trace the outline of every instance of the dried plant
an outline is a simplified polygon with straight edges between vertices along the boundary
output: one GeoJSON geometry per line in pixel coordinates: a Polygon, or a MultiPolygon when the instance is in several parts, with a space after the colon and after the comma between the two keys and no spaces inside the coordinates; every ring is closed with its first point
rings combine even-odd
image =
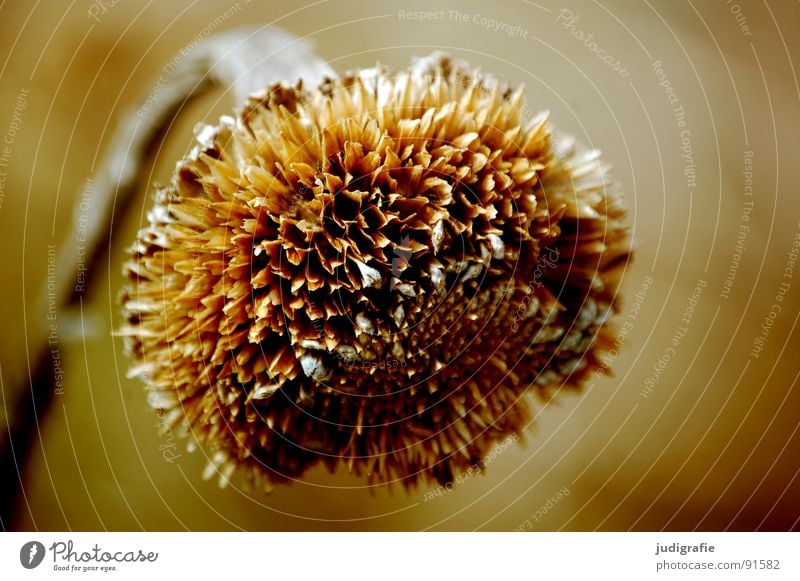
{"type": "Polygon", "coordinates": [[[158,189],[147,227],[140,231],[124,269],[130,280],[123,293],[126,347],[136,361],[130,374],[147,378],[150,405],[165,412],[169,427],[184,426],[210,453],[209,473],[227,482],[235,470],[245,471],[263,486],[295,478],[319,462],[333,469],[341,464],[375,482],[434,480],[444,483],[477,463],[497,441],[522,431],[531,420],[529,391],[545,399],[561,388],[577,389],[611,342],[607,323],[613,311],[618,280],[631,252],[624,203],[598,154],[550,131],[545,114],[525,121],[523,93],[446,56],[433,55],[397,75],[384,68],[368,69],[327,80],[318,87],[277,84],[251,96],[235,118],[223,117],[218,126],[197,128],[198,145],[178,164],[171,186],[158,189]]]}

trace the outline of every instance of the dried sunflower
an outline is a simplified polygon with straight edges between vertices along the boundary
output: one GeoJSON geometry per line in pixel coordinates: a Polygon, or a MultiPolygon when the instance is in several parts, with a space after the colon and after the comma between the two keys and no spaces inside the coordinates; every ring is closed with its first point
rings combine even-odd
{"type": "Polygon", "coordinates": [[[618,280],[631,252],[625,205],[598,154],[550,131],[545,114],[525,120],[523,92],[444,55],[433,55],[396,74],[382,67],[350,73],[307,90],[302,84],[275,84],[251,96],[236,116],[197,130],[198,145],[178,164],[171,185],[158,189],[147,227],[140,231],[124,268],[129,280],[122,294],[126,348],[136,361],[130,374],[147,378],[150,405],[164,412],[169,427],[189,429],[210,453],[209,476],[217,472],[224,484],[238,468],[264,486],[298,477],[318,462],[332,469],[341,464],[375,482],[434,480],[444,483],[478,463],[496,442],[522,431],[531,420],[529,392],[548,398],[556,387],[578,388],[611,341],[607,323],[613,311],[618,280]]]}

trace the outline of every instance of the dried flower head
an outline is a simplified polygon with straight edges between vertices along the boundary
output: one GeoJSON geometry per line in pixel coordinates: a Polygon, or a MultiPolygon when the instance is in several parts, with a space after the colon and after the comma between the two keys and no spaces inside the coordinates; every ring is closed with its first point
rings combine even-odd
{"type": "Polygon", "coordinates": [[[147,376],[150,405],[165,412],[171,427],[184,426],[210,451],[209,475],[218,472],[223,483],[239,468],[264,485],[296,478],[314,464],[344,465],[374,482],[434,480],[445,483],[480,461],[496,442],[521,432],[531,420],[529,391],[547,399],[557,387],[578,387],[611,342],[607,323],[613,311],[618,278],[631,250],[625,207],[599,156],[549,132],[546,115],[523,120],[523,93],[446,56],[433,55],[396,75],[384,68],[361,70],[308,90],[301,85],[276,84],[251,97],[235,118],[223,117],[218,126],[197,128],[198,146],[178,164],[171,186],[158,189],[147,227],[140,231],[124,269],[130,280],[123,294],[126,346],[137,362],[130,374],[147,376]]]}

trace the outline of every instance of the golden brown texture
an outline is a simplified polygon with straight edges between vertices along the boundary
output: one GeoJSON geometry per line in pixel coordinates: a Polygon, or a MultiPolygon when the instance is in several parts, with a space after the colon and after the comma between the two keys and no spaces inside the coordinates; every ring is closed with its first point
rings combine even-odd
{"type": "Polygon", "coordinates": [[[405,486],[429,477],[444,483],[481,460],[495,442],[522,431],[530,421],[528,391],[546,398],[559,386],[576,386],[600,361],[619,276],[631,251],[624,206],[598,155],[550,132],[545,114],[524,120],[523,94],[444,56],[433,56],[397,75],[380,68],[349,74],[309,90],[301,86],[275,85],[250,98],[236,118],[223,118],[217,127],[198,127],[198,146],[178,164],[172,185],[158,190],[149,226],[140,232],[125,270],[131,281],[122,295],[127,324],[121,331],[136,362],[131,373],[145,378],[153,407],[165,410],[170,426],[182,425],[213,454],[209,475],[217,471],[224,483],[239,466],[264,485],[297,477],[318,461],[332,468],[341,462],[376,482],[402,481],[405,486]]]}

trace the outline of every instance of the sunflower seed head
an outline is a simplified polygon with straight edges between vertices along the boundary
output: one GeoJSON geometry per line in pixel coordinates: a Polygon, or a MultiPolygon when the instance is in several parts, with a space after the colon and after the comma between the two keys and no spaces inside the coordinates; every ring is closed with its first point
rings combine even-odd
{"type": "Polygon", "coordinates": [[[398,73],[381,67],[327,79],[319,85],[276,83],[250,96],[234,118],[197,128],[197,146],[178,164],[171,185],[157,191],[147,226],[139,232],[123,270],[129,279],[122,294],[124,325],[118,331],[134,361],[132,373],[146,376],[150,404],[214,452],[206,475],[227,484],[237,468],[263,488],[298,478],[315,464],[342,465],[377,482],[433,480],[444,484],[510,434],[519,434],[533,417],[524,393],[544,391],[564,380],[577,385],[597,366],[598,350],[614,342],[608,325],[619,278],[631,249],[625,205],[598,155],[551,129],[545,113],[524,124],[522,92],[449,56],[436,54],[398,73]]]}

